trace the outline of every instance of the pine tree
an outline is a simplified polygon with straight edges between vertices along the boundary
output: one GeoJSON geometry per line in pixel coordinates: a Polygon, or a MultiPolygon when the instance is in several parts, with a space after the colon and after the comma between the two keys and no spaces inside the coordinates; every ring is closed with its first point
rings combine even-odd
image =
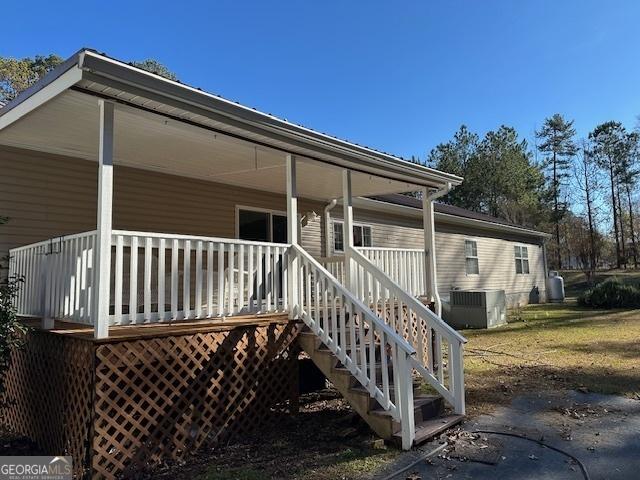
{"type": "Polygon", "coordinates": [[[547,174],[551,188],[554,203],[553,207],[552,222],[555,228],[557,264],[557,268],[562,268],[562,260],[560,244],[560,223],[566,212],[567,208],[566,202],[560,200],[569,177],[572,163],[572,158],[576,153],[577,149],[574,139],[576,131],[573,127],[573,121],[566,121],[561,114],[555,114],[546,119],[541,129],[536,132],[536,137],[542,141],[538,148],[540,152],[547,155],[543,163],[543,167],[547,174]]]}

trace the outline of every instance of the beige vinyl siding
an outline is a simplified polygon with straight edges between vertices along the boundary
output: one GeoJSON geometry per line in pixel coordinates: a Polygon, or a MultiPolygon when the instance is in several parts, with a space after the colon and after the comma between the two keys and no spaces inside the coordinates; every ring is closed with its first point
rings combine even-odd
{"type": "Polygon", "coordinates": [[[543,298],[545,291],[545,270],[543,250],[542,246],[529,243],[524,243],[505,239],[446,232],[436,232],[436,252],[438,287],[438,291],[443,298],[448,298],[451,289],[458,288],[467,289],[472,288],[495,289],[503,289],[507,295],[509,304],[528,304],[530,291],[537,286],[543,298]],[[464,246],[465,240],[473,240],[477,243],[479,271],[479,275],[467,275],[465,271],[465,253],[464,246]],[[529,274],[516,274],[514,245],[523,245],[528,246],[529,274]]]}
{"type": "MultiPolygon", "coordinates": [[[[0,215],[10,217],[10,223],[0,226],[0,256],[4,257],[10,248],[64,235],[96,229],[97,164],[89,161],[4,147],[0,147],[0,215]]],[[[114,191],[113,228],[118,229],[200,235],[234,238],[236,234],[236,205],[282,211],[286,210],[286,198],[281,195],[126,167],[116,166],[114,170],[114,191]]],[[[319,256],[321,220],[317,217],[301,230],[301,243],[313,254],[319,256]]],[[[309,212],[322,212],[322,204],[302,199],[299,203],[300,215],[309,212]]]]}

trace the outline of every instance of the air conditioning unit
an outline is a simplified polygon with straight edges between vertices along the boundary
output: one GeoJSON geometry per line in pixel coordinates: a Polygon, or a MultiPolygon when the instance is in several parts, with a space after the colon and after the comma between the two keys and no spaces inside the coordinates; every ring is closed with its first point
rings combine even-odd
{"type": "Polygon", "coordinates": [[[450,311],[446,322],[456,328],[490,328],[506,324],[506,296],[504,290],[475,289],[473,290],[452,290],[450,293],[450,311]]]}

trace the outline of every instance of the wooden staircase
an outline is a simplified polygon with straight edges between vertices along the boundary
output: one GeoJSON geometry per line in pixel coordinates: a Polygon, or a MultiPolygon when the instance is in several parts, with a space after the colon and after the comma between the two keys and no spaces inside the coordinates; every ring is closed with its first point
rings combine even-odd
{"type": "Polygon", "coordinates": [[[364,257],[357,257],[353,280],[360,277],[362,281],[351,281],[349,290],[302,248],[295,244],[290,246],[289,294],[293,306],[290,315],[303,321],[308,329],[300,335],[301,346],[320,369],[378,435],[388,441],[399,441],[403,449],[409,449],[416,444],[424,441],[461,420],[464,414],[463,345],[466,340],[417,300],[406,292],[364,257]],[[423,395],[415,388],[414,375],[438,392],[438,396],[423,395]],[[453,408],[455,415],[444,414],[444,402],[453,408]]]}
{"type": "MultiPolygon", "coordinates": [[[[325,346],[315,333],[306,328],[299,336],[299,343],[303,349],[325,376],[343,396],[353,408],[378,436],[399,446],[403,443],[400,432],[401,428],[400,423],[394,420],[392,416],[351,373],[334,354],[330,349],[325,346]]],[[[413,408],[415,423],[415,437],[413,443],[417,445],[424,442],[461,421],[465,416],[445,413],[444,400],[440,395],[428,395],[420,392],[418,382],[414,382],[413,408]]],[[[369,340],[365,340],[364,344],[358,344],[357,350],[364,348],[365,352],[369,352],[369,340]]],[[[390,395],[394,397],[394,386],[392,382],[389,386],[390,395]]],[[[388,359],[388,368],[391,372],[393,368],[388,359]]],[[[380,369],[380,359],[376,358],[376,364],[380,369]]],[[[378,348],[373,351],[379,352],[382,350],[378,348]]]]}

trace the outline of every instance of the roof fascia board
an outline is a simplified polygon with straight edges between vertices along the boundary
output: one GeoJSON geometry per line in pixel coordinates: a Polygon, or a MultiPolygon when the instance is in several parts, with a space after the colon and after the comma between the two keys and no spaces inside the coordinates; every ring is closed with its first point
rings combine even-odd
{"type": "Polygon", "coordinates": [[[183,103],[203,108],[210,112],[215,111],[227,119],[235,118],[246,128],[248,123],[258,128],[261,134],[271,136],[278,133],[289,143],[296,137],[302,142],[305,148],[322,149],[329,155],[339,155],[363,166],[372,167],[387,171],[391,170],[402,176],[402,181],[406,181],[407,176],[411,176],[418,185],[431,186],[435,183],[444,184],[449,182],[456,186],[462,182],[462,178],[426,167],[417,165],[399,158],[360,146],[278,119],[274,117],[177,82],[169,80],[154,74],[142,71],[118,61],[87,51],[83,57],[80,67],[103,78],[109,78],[130,86],[136,86],[145,91],[153,92],[165,97],[176,99],[183,103]]]}
{"type": "MultiPolygon", "coordinates": [[[[491,230],[515,233],[540,238],[549,238],[553,235],[521,227],[506,225],[482,220],[474,219],[438,212],[434,212],[435,217],[442,222],[491,230]]],[[[359,207],[372,210],[383,211],[394,214],[418,218],[422,218],[422,210],[403,205],[399,205],[361,197],[353,198],[354,207],[359,207]]]]}
{"type": "Polygon", "coordinates": [[[204,124],[157,110],[147,108],[124,99],[107,95],[78,86],[73,89],[87,95],[108,98],[129,108],[137,109],[209,130],[213,130],[217,133],[243,140],[252,144],[257,144],[274,150],[301,156],[313,160],[334,165],[341,168],[347,168],[393,180],[415,185],[417,190],[420,186],[427,186],[431,188],[438,188],[441,184],[432,178],[428,183],[418,183],[414,175],[391,172],[387,169],[375,168],[363,166],[357,159],[344,154],[334,160],[321,157],[315,157],[307,152],[298,149],[311,149],[321,155],[336,157],[335,152],[321,148],[315,148],[307,143],[294,137],[286,136],[276,133],[266,132],[262,129],[211,110],[187,103],[179,99],[163,95],[129,84],[91,72],[84,71],[83,80],[97,83],[116,90],[120,90],[176,108],[188,110],[193,113],[230,126],[256,135],[267,136],[275,142],[285,143],[292,148],[287,148],[274,144],[270,144],[251,137],[244,137],[235,133],[211,127],[204,124]]]}
{"type": "Polygon", "coordinates": [[[0,110],[0,131],[68,89],[82,79],[82,71],[76,67],[73,66],[43,85],[21,98],[19,97],[15,100],[21,100],[13,105],[9,105],[0,110]],[[10,106],[12,107],[7,111],[3,111],[10,106]]]}

